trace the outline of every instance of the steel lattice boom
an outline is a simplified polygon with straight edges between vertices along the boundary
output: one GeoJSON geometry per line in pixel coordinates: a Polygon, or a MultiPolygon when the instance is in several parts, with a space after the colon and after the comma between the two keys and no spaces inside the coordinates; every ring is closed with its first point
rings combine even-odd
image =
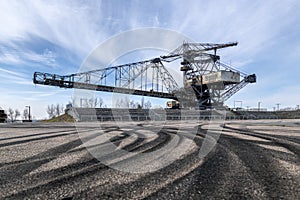
{"type": "Polygon", "coordinates": [[[85,72],[62,76],[54,74],[35,72],[33,82],[37,84],[62,87],[63,88],[75,88],[109,92],[113,92],[171,99],[177,100],[184,99],[183,107],[197,106],[202,107],[219,106],[230,97],[248,84],[256,82],[256,78],[255,74],[249,75],[243,73],[231,66],[224,63],[220,62],[220,57],[216,54],[218,49],[220,49],[237,45],[237,41],[233,43],[219,44],[197,43],[184,43],[168,55],[148,60],[104,68],[85,72]],[[184,87],[180,88],[174,79],[165,67],[163,62],[169,63],[179,59],[182,60],[180,69],[183,73],[183,79],[184,87]]]}
{"type": "Polygon", "coordinates": [[[110,67],[102,69],[68,75],[63,76],[54,74],[35,72],[33,82],[37,84],[62,87],[63,88],[72,88],[94,90],[108,92],[113,92],[146,96],[164,98],[177,99],[172,92],[178,89],[178,86],[176,82],[164,66],[159,58],[139,62],[110,67]]]}

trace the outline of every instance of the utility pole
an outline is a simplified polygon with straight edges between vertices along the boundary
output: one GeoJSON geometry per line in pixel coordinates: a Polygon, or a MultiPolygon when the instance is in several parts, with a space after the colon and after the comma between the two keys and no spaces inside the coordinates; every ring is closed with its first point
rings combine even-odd
{"type": "Polygon", "coordinates": [[[29,113],[28,111],[29,116],[28,117],[30,122],[31,120],[31,107],[29,106],[25,106],[28,107],[29,113]]]}

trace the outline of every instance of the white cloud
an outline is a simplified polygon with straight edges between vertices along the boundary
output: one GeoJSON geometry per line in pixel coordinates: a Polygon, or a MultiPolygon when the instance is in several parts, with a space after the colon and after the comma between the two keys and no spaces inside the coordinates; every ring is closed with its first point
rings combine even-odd
{"type": "MultiPolygon", "coordinates": [[[[263,70],[263,66],[257,64],[255,69],[250,66],[259,59],[263,59],[266,54],[271,55],[275,52],[274,46],[286,50],[289,55],[287,59],[293,60],[293,64],[299,63],[298,48],[299,40],[297,41],[283,40],[288,32],[294,32],[297,40],[300,30],[299,23],[299,1],[294,0],[282,1],[216,1],[155,1],[151,2],[143,1],[125,1],[119,4],[109,1],[55,1],[47,2],[38,0],[30,1],[0,1],[0,63],[12,66],[9,70],[0,67],[2,83],[6,82],[9,90],[16,89],[9,85],[19,84],[27,86],[31,84],[32,68],[51,67],[56,70],[65,68],[54,68],[66,64],[59,60],[60,53],[64,53],[65,60],[74,61],[73,57],[67,57],[71,54],[80,60],[88,56],[91,50],[110,36],[125,30],[146,27],[156,26],[175,30],[188,36],[199,42],[220,42],[239,41],[239,46],[219,51],[221,58],[235,66],[249,69],[267,72],[270,68],[263,70]],[[33,46],[39,45],[35,38],[39,38],[59,48],[62,52],[45,46],[43,50],[36,51],[33,46]]],[[[237,95],[237,97],[248,97],[255,102],[255,98],[260,98],[255,92],[259,89],[267,90],[272,87],[272,82],[277,76],[273,73],[269,73],[270,78],[259,77],[259,84],[247,88],[237,95]]],[[[102,59],[109,62],[116,59],[115,48],[123,49],[132,43],[140,43],[148,38],[138,37],[115,42],[108,48],[102,50],[106,53],[102,59]]],[[[39,94],[30,93],[31,100],[35,102],[58,94],[45,91],[43,87],[39,87],[43,92],[39,94]]],[[[169,45],[180,45],[181,41],[177,44],[176,38],[171,39],[157,34],[157,44],[164,46],[169,45]]],[[[272,100],[274,98],[285,100],[276,92],[266,92],[266,99],[272,100]]],[[[17,94],[1,97],[2,102],[21,104],[17,101],[11,101],[10,98],[17,98],[17,94]]],[[[286,71],[295,72],[296,65],[278,67],[277,71],[286,71]]],[[[286,92],[295,81],[287,79],[289,74],[285,74],[286,92]]],[[[289,94],[294,98],[298,98],[297,94],[289,94]]],[[[174,71],[178,70],[179,66],[174,66],[174,71]]],[[[291,105],[296,101],[290,100],[291,105]]],[[[78,67],[81,63],[75,63],[78,67]]]]}
{"type": "Polygon", "coordinates": [[[89,5],[82,4],[78,2],[56,1],[48,2],[38,1],[0,1],[0,22],[1,26],[0,31],[0,41],[5,42],[16,39],[25,40],[31,35],[35,35],[51,42],[78,55],[82,56],[88,53],[103,37],[103,35],[100,28],[101,24],[98,24],[99,17],[99,10],[101,3],[100,1],[89,2],[89,5]]]}
{"type": "Polygon", "coordinates": [[[31,79],[27,79],[24,77],[28,76],[22,73],[9,70],[1,68],[0,69],[0,82],[2,85],[7,84],[11,84],[28,85],[32,85],[32,83],[31,79]]]}
{"type": "Polygon", "coordinates": [[[5,69],[1,68],[0,69],[1,74],[5,73],[8,74],[18,76],[24,76],[24,74],[17,72],[5,69]]]}
{"type": "Polygon", "coordinates": [[[14,65],[18,65],[23,63],[23,61],[19,56],[19,55],[12,54],[7,52],[6,52],[1,55],[0,56],[0,62],[2,63],[14,65]]]}
{"type": "Polygon", "coordinates": [[[55,53],[47,49],[46,48],[42,54],[38,54],[33,52],[24,52],[24,58],[30,62],[37,62],[44,63],[48,65],[51,65],[55,63],[56,56],[55,53]]]}
{"type": "Polygon", "coordinates": [[[54,67],[58,65],[56,61],[57,55],[53,52],[47,49],[45,49],[43,53],[39,54],[32,51],[21,47],[17,49],[19,50],[12,49],[8,49],[8,47],[5,51],[1,51],[5,53],[0,54],[0,63],[15,66],[17,70],[19,65],[20,66],[25,66],[23,65],[35,67],[37,66],[35,65],[44,66],[44,65],[54,67]]]}
{"type": "Polygon", "coordinates": [[[232,1],[228,2],[222,1],[186,1],[184,4],[177,1],[174,6],[175,6],[173,14],[171,18],[172,27],[184,33],[187,33],[199,42],[220,42],[239,41],[239,47],[230,48],[225,50],[221,50],[221,54],[230,59],[240,62],[251,57],[258,55],[273,44],[278,42],[278,38],[282,31],[294,24],[299,17],[297,10],[299,7],[297,1],[242,1],[232,1]]]}

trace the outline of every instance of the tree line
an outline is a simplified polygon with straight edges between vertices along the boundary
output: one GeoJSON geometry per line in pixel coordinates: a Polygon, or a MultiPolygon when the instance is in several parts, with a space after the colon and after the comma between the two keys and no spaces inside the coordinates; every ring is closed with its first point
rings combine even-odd
{"type": "MultiPolygon", "coordinates": [[[[141,100],[142,101],[135,101],[126,96],[123,98],[119,98],[115,100],[112,106],[118,108],[130,108],[134,109],[137,108],[150,109],[152,106],[150,101],[149,100],[145,102],[145,100],[143,96],[141,100]]],[[[76,103],[74,99],[73,100],[71,104],[76,107],[77,106],[83,108],[105,108],[107,107],[104,101],[101,97],[97,97],[95,98],[81,98],[80,97],[79,102],[76,103]]]]}
{"type": "Polygon", "coordinates": [[[149,100],[146,102],[144,101],[144,97],[142,97],[141,102],[133,101],[135,100],[130,100],[130,98],[126,97],[125,98],[117,99],[114,106],[117,108],[126,108],[137,109],[135,108],[142,109],[150,109],[152,106],[150,101],[149,100]]]}
{"type": "MultiPolygon", "coordinates": [[[[14,122],[18,120],[17,119],[20,115],[21,117],[21,112],[17,109],[9,108],[8,111],[7,115],[8,119],[10,122],[14,122]]],[[[29,113],[28,109],[24,109],[23,114],[22,112],[22,116],[24,120],[28,120],[29,118],[29,113]]]]}
{"type": "MultiPolygon", "coordinates": [[[[128,97],[123,97],[125,98],[120,98],[115,101],[114,106],[114,107],[119,108],[130,108],[134,109],[137,108],[146,109],[150,109],[152,106],[150,101],[145,102],[144,97],[142,98],[140,102],[132,100],[128,97]]],[[[105,108],[107,107],[102,98],[101,97],[95,98],[83,99],[80,99],[80,107],[91,108],[105,108]]],[[[46,111],[48,115],[49,119],[60,115],[64,113],[65,111],[65,106],[62,104],[56,103],[58,104],[51,104],[47,106],[46,111]]],[[[9,121],[14,122],[21,116],[21,112],[17,109],[15,109],[9,108],[8,111],[7,116],[9,121]]],[[[25,120],[29,120],[29,113],[28,109],[24,109],[22,114],[22,118],[25,120]]],[[[71,101],[68,103],[72,105],[71,101]]],[[[74,106],[74,102],[73,100],[73,104],[74,106]]]]}
{"type": "MultiPolygon", "coordinates": [[[[143,96],[140,102],[136,101],[133,100],[126,96],[127,97],[121,98],[119,98],[115,101],[113,106],[117,108],[126,108],[139,109],[137,108],[144,109],[150,109],[152,106],[150,101],[149,100],[145,102],[145,101],[143,96]]],[[[75,104],[75,100],[73,98],[72,102],[69,102],[69,104],[76,107],[76,106],[84,108],[107,108],[106,104],[104,104],[104,100],[100,97],[95,97],[97,98],[83,98],[79,99],[79,105],[75,104]]],[[[65,106],[62,104],[56,103],[58,104],[52,104],[47,106],[47,110],[46,110],[49,117],[50,118],[52,118],[60,115],[64,113],[65,111],[65,106]]]]}
{"type": "Polygon", "coordinates": [[[50,119],[51,118],[52,118],[60,115],[64,113],[65,109],[64,105],[62,104],[56,103],[58,104],[52,104],[47,106],[47,110],[46,111],[50,119]]]}
{"type": "MultiPolygon", "coordinates": [[[[104,103],[104,101],[101,97],[98,97],[94,98],[80,98],[80,107],[89,108],[103,108],[107,106],[104,103]]],[[[75,104],[75,102],[73,99],[73,104],[75,104]]]]}

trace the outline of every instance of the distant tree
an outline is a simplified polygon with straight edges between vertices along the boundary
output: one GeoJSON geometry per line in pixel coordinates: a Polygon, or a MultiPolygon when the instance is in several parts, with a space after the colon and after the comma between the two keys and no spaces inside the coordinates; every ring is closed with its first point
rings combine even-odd
{"type": "Polygon", "coordinates": [[[93,98],[88,99],[88,102],[87,100],[85,104],[86,106],[86,107],[90,108],[94,108],[101,107],[99,108],[103,107],[104,102],[102,98],[100,96],[99,98],[97,97],[93,98]]]}
{"type": "Polygon", "coordinates": [[[15,109],[14,118],[15,122],[20,115],[20,111],[17,109],[15,109]]]}
{"type": "Polygon", "coordinates": [[[58,102],[55,107],[53,104],[53,106],[55,109],[54,115],[58,116],[64,113],[64,106],[62,103],[61,106],[58,102]]]}
{"type": "Polygon", "coordinates": [[[9,108],[8,111],[8,116],[11,122],[15,121],[14,120],[14,110],[11,108],[9,108]]]}
{"type": "Polygon", "coordinates": [[[144,104],[144,109],[150,109],[152,106],[150,101],[149,100],[145,103],[144,104]]]}
{"type": "Polygon", "coordinates": [[[136,109],[136,108],[140,109],[144,108],[147,109],[151,108],[151,103],[150,101],[144,102],[144,98],[142,98],[141,102],[135,102],[134,100],[130,100],[127,96],[125,98],[117,99],[115,102],[114,106],[117,108],[127,108],[136,109]]]}
{"type": "MultiPolygon", "coordinates": [[[[104,107],[104,102],[102,98],[100,97],[99,96],[98,101],[96,97],[95,101],[96,99],[97,101],[97,103],[101,109],[102,108],[104,107]]],[[[96,107],[96,106],[95,105],[95,107],[96,107]]]]}
{"type": "Polygon", "coordinates": [[[80,107],[84,108],[88,107],[88,100],[85,98],[80,98],[80,107]]]}
{"type": "Polygon", "coordinates": [[[124,100],[122,99],[120,99],[118,103],[118,107],[120,108],[123,107],[124,103],[124,100]]]}
{"type": "Polygon", "coordinates": [[[116,99],[116,101],[114,103],[114,107],[119,108],[120,108],[120,99],[116,99]]]}
{"type": "Polygon", "coordinates": [[[47,106],[47,110],[46,110],[49,117],[50,118],[54,118],[52,117],[58,116],[64,113],[65,109],[63,104],[56,103],[58,104],[54,105],[56,104],[52,104],[47,106]]]}
{"type": "Polygon", "coordinates": [[[136,104],[132,99],[129,103],[129,108],[136,108],[136,104]]]}
{"type": "Polygon", "coordinates": [[[61,114],[60,104],[58,102],[55,107],[55,115],[58,116],[61,114]]]}
{"type": "Polygon", "coordinates": [[[89,108],[93,108],[94,106],[94,102],[95,102],[94,98],[90,98],[88,101],[87,106],[89,108]]]}
{"type": "Polygon", "coordinates": [[[125,96],[123,103],[123,106],[121,107],[125,108],[129,108],[130,106],[130,101],[129,97],[125,96]]]}
{"type": "Polygon", "coordinates": [[[62,110],[60,111],[62,115],[65,111],[65,107],[62,103],[60,109],[62,110]]]}
{"type": "MultiPolygon", "coordinates": [[[[83,98],[78,99],[81,101],[76,101],[76,99],[72,97],[71,99],[72,100],[68,102],[68,104],[72,104],[73,107],[91,108],[95,108],[99,107],[101,108],[105,107],[104,100],[100,97],[83,98]]],[[[65,111],[60,112],[62,113],[65,111]]]]}
{"type": "Polygon", "coordinates": [[[126,98],[117,99],[115,103],[115,107],[120,108],[128,108],[130,107],[132,103],[128,97],[124,97],[126,98]]]}
{"type": "Polygon", "coordinates": [[[24,120],[28,120],[29,118],[29,116],[28,109],[24,109],[23,114],[23,116],[24,120]]]}
{"type": "Polygon", "coordinates": [[[70,100],[68,104],[72,104],[73,107],[79,107],[78,102],[75,101],[77,100],[73,97],[71,97],[71,102],[70,100]]]}
{"type": "Polygon", "coordinates": [[[49,116],[49,118],[53,118],[55,115],[55,107],[52,103],[52,105],[48,105],[47,110],[47,112],[49,116]]]}
{"type": "Polygon", "coordinates": [[[84,99],[84,106],[82,107],[88,108],[89,106],[89,100],[88,99],[84,99]]]}
{"type": "Polygon", "coordinates": [[[98,99],[97,96],[94,100],[94,104],[93,106],[95,109],[98,105],[98,99]]]}

